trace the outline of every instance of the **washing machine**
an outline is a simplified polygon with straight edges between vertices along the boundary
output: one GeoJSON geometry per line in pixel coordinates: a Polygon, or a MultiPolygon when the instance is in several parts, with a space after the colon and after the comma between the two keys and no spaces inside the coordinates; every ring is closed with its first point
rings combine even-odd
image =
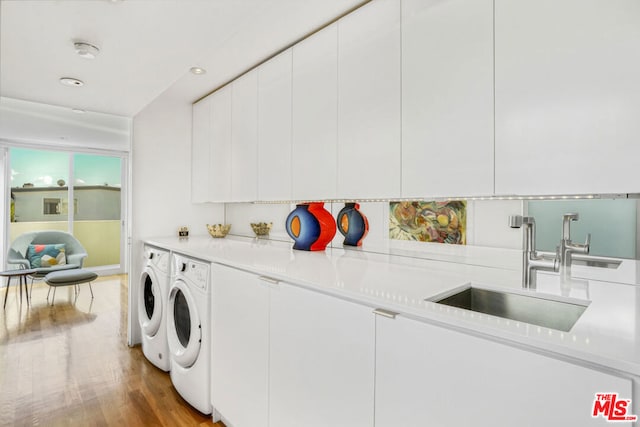
{"type": "Polygon", "coordinates": [[[173,273],[169,292],[167,316],[167,334],[170,358],[170,375],[174,388],[189,404],[204,414],[212,414],[210,392],[211,346],[210,308],[211,302],[210,263],[178,254],[173,254],[173,273]]]}
{"type": "Polygon", "coordinates": [[[166,322],[166,310],[169,291],[170,273],[170,255],[169,251],[164,250],[145,245],[144,250],[144,265],[139,284],[138,305],[138,316],[142,338],[142,349],[145,356],[152,364],[164,371],[169,371],[170,367],[166,322]]]}

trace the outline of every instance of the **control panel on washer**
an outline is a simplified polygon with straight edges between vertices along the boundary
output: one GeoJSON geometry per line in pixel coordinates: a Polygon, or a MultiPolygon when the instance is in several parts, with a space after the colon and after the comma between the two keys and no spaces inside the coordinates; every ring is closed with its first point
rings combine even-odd
{"type": "Polygon", "coordinates": [[[193,285],[206,290],[209,277],[210,264],[208,263],[197,261],[189,258],[176,256],[176,274],[190,281],[193,285]]]}
{"type": "Polygon", "coordinates": [[[168,272],[169,262],[169,252],[155,249],[150,249],[148,254],[148,258],[152,264],[156,266],[160,271],[164,272],[168,272]]]}

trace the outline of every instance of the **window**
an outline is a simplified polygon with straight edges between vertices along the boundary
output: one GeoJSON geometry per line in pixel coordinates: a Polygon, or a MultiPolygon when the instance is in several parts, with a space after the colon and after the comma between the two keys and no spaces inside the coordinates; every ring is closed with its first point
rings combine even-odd
{"type": "Polygon", "coordinates": [[[60,206],[61,200],[58,198],[44,198],[43,201],[43,214],[46,215],[56,215],[60,214],[60,206]]]}

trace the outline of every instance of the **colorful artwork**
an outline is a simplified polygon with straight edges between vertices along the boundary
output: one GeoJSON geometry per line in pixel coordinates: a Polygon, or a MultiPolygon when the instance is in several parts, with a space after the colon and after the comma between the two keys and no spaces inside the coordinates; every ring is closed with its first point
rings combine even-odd
{"type": "Polygon", "coordinates": [[[466,201],[432,202],[389,202],[390,218],[389,235],[391,239],[454,244],[466,244],[466,201]]]}

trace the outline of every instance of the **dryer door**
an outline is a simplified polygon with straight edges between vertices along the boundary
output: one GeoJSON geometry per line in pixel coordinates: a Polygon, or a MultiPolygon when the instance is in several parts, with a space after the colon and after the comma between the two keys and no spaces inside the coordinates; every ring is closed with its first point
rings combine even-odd
{"type": "Polygon", "coordinates": [[[195,300],[187,285],[184,281],[177,279],[171,287],[167,309],[167,336],[169,348],[172,358],[176,362],[181,366],[187,368],[194,364],[200,352],[201,340],[201,324],[195,300]]]}
{"type": "Polygon", "coordinates": [[[153,269],[147,266],[141,275],[139,287],[138,306],[139,306],[138,315],[140,325],[144,334],[150,337],[155,336],[161,324],[162,312],[162,301],[158,279],[153,269]]]}

